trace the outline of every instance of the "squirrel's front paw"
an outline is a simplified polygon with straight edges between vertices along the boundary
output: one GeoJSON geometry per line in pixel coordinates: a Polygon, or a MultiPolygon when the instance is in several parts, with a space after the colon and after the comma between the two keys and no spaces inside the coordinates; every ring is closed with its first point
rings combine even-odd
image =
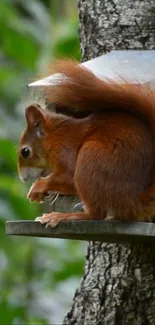
{"type": "Polygon", "coordinates": [[[44,202],[44,197],[47,195],[48,191],[47,185],[44,180],[40,179],[40,180],[35,181],[32,185],[28,193],[27,197],[31,202],[35,202],[42,203],[44,202]]]}

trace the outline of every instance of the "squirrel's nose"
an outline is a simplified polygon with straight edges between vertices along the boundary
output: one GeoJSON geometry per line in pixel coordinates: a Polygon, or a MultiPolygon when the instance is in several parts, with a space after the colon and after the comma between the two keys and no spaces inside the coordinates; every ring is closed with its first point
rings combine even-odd
{"type": "Polygon", "coordinates": [[[30,157],[31,153],[31,149],[30,148],[26,146],[27,147],[23,147],[20,152],[21,157],[25,159],[28,159],[26,158],[30,157]]]}

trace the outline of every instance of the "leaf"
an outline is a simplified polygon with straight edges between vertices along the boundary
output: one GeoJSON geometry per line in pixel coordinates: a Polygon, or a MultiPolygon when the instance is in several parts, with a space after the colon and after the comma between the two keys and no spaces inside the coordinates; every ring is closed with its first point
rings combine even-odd
{"type": "Polygon", "coordinates": [[[49,12],[45,6],[44,6],[42,2],[37,0],[33,0],[33,2],[25,1],[23,0],[22,3],[23,7],[27,10],[33,19],[34,21],[35,19],[36,23],[39,23],[42,29],[47,30],[49,27],[51,23],[51,18],[49,14],[49,12]]]}
{"type": "MultiPolygon", "coordinates": [[[[12,142],[6,139],[0,139],[0,159],[4,159],[5,160],[5,164],[13,170],[16,170],[17,168],[17,156],[15,146],[12,142]]],[[[0,184],[2,182],[5,180],[0,180],[0,184]]]]}
{"type": "Polygon", "coordinates": [[[27,33],[27,35],[26,35],[11,28],[9,30],[5,30],[5,34],[4,32],[3,35],[1,42],[1,48],[3,52],[5,52],[6,55],[12,59],[22,67],[22,66],[26,68],[26,67],[30,69],[34,69],[35,61],[38,54],[39,49],[39,45],[34,39],[34,38],[27,33]]]}

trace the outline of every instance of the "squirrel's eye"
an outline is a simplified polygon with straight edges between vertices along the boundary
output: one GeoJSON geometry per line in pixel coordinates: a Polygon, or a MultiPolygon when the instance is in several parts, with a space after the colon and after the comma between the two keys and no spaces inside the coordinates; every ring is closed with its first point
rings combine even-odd
{"type": "Polygon", "coordinates": [[[22,147],[20,154],[21,152],[21,156],[25,159],[29,157],[31,153],[31,151],[29,147],[24,147],[23,149],[22,147]]]}

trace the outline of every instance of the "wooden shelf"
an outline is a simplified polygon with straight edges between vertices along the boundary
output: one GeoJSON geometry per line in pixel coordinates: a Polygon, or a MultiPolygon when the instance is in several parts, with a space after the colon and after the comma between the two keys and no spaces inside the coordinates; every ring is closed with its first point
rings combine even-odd
{"type": "Polygon", "coordinates": [[[38,237],[54,238],[71,239],[89,241],[97,241],[119,243],[134,243],[151,242],[155,241],[155,223],[147,223],[133,222],[133,223],[114,221],[69,221],[61,222],[56,228],[46,227],[38,222],[32,221],[6,221],[6,234],[9,235],[25,236],[38,237]]]}

